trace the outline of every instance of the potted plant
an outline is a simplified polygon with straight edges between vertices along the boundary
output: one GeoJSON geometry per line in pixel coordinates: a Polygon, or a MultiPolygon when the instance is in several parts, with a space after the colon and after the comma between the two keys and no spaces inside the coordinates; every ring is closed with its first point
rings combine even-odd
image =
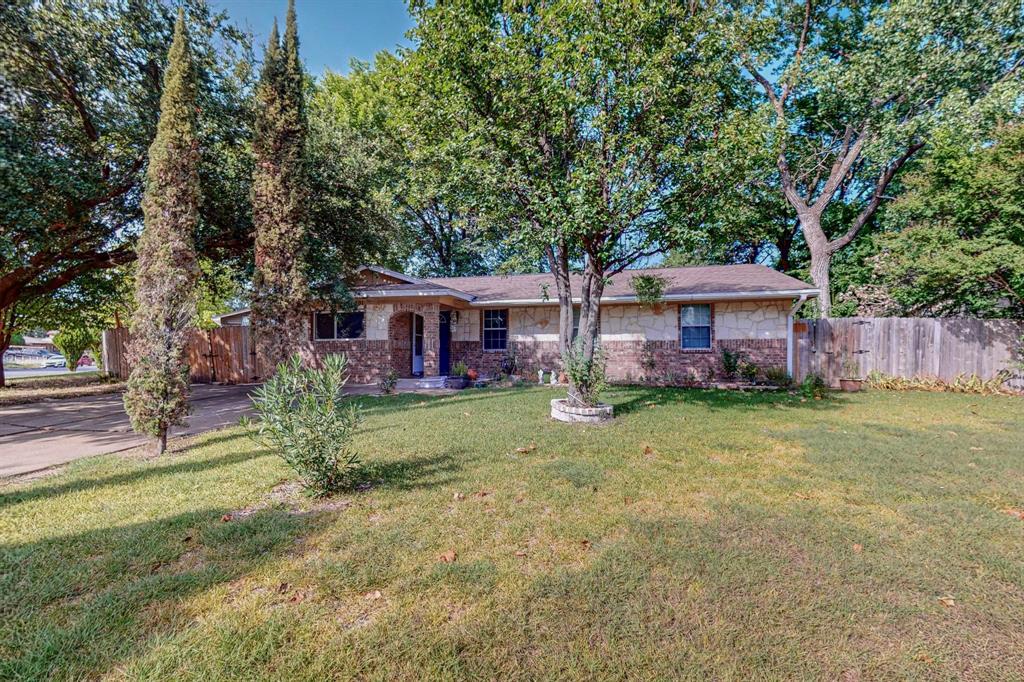
{"type": "Polygon", "coordinates": [[[476,381],[479,377],[479,374],[476,369],[470,368],[466,372],[466,377],[471,383],[476,381]]]}
{"type": "Polygon", "coordinates": [[[469,371],[465,363],[460,361],[451,368],[450,372],[445,381],[445,387],[455,389],[464,389],[470,384],[469,371]]]}
{"type": "Polygon", "coordinates": [[[856,392],[861,391],[864,381],[860,374],[858,363],[849,356],[846,356],[842,362],[841,368],[842,370],[841,376],[839,381],[841,390],[845,392],[856,392]]]}

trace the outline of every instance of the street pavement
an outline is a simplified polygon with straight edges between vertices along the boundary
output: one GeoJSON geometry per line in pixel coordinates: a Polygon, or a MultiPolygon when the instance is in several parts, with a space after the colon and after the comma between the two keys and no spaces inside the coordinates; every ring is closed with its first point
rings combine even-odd
{"type": "MultiPolygon", "coordinates": [[[[90,456],[126,450],[145,443],[147,439],[132,433],[120,393],[77,398],[59,399],[0,408],[0,477],[24,474],[90,456]]],[[[172,428],[171,437],[194,434],[236,424],[243,415],[252,415],[249,395],[255,386],[193,385],[190,400],[192,410],[185,426],[172,428]]]]}

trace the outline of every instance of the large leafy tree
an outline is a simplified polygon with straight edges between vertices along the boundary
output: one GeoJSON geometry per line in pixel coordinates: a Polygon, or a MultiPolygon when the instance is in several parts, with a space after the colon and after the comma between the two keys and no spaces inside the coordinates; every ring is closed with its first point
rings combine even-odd
{"type": "Polygon", "coordinates": [[[1024,318],[1024,125],[1017,123],[999,128],[993,139],[965,139],[962,131],[945,131],[940,134],[919,167],[904,178],[905,191],[888,209],[886,231],[872,239],[877,252],[867,259],[872,266],[873,283],[858,289],[862,311],[894,314],[959,315],[1024,318]]]}
{"type": "Polygon", "coordinates": [[[795,211],[810,258],[810,277],[821,290],[821,313],[831,314],[830,267],[834,255],[852,242],[873,219],[898,173],[925,145],[937,125],[983,126],[991,111],[1013,107],[1020,92],[1020,70],[1024,54],[1024,15],[1017,0],[995,0],[981,3],[965,0],[893,0],[860,2],[801,0],[772,1],[735,2],[731,24],[741,62],[752,80],[761,90],[771,125],[765,126],[760,139],[775,156],[779,192],[795,211]]]}
{"type": "Polygon", "coordinates": [[[353,190],[350,215],[363,221],[369,220],[377,230],[390,236],[393,247],[389,256],[401,262],[404,271],[423,276],[452,276],[482,274],[493,271],[503,259],[500,235],[473,210],[473,173],[466,156],[465,125],[432,126],[432,121],[417,120],[419,88],[404,78],[404,61],[385,52],[378,54],[373,64],[355,62],[347,76],[328,72],[315,89],[310,109],[311,129],[314,137],[326,130],[345,152],[335,163],[345,164],[345,174],[353,190]]]}
{"type": "Polygon", "coordinates": [[[293,0],[289,0],[284,39],[280,41],[276,21],[270,36],[257,89],[257,116],[254,143],[255,164],[253,180],[252,210],[255,229],[255,270],[252,312],[256,349],[266,368],[275,367],[300,350],[303,341],[305,304],[308,297],[305,260],[307,229],[306,119],[303,72],[299,56],[299,45],[293,0]]]}
{"type": "MultiPolygon", "coordinates": [[[[118,266],[135,258],[134,242],[141,228],[141,190],[149,146],[156,129],[162,74],[174,22],[174,10],[160,0],[119,1],[13,0],[0,5],[0,255],[0,351],[6,348],[13,330],[49,299],[79,299],[90,281],[91,273],[118,266]]],[[[203,193],[196,233],[211,256],[246,246],[249,229],[247,215],[236,208],[247,195],[249,178],[247,147],[249,119],[246,100],[251,59],[246,38],[200,0],[182,0],[192,25],[193,62],[198,83],[198,129],[206,143],[200,155],[203,193]]]]}
{"type": "Polygon", "coordinates": [[[728,110],[733,72],[720,42],[714,16],[694,3],[557,0],[536,3],[464,1],[415,6],[417,50],[409,58],[410,76],[420,87],[418,120],[451,127],[464,126],[482,193],[478,203],[503,222],[513,246],[528,256],[543,257],[554,274],[560,309],[560,345],[567,350],[573,325],[569,269],[574,263],[582,270],[580,331],[583,361],[592,360],[597,337],[599,301],[606,281],[644,258],[662,250],[701,225],[704,203],[716,185],[709,181],[721,165],[713,156],[715,129],[728,110]]]}
{"type": "Polygon", "coordinates": [[[157,455],[165,451],[169,427],[181,422],[188,410],[189,371],[185,349],[195,316],[195,284],[199,271],[194,244],[200,199],[195,113],[196,91],[183,9],[179,11],[167,67],[164,77],[157,134],[150,148],[143,200],[144,228],[138,242],[135,281],[136,310],[132,322],[128,356],[131,369],[123,401],[134,430],[154,436],[157,455]]]}

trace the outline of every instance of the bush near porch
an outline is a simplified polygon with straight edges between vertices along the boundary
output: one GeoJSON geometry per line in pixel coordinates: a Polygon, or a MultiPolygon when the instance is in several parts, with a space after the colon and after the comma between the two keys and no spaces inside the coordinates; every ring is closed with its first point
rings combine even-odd
{"type": "Polygon", "coordinates": [[[159,462],[114,455],[81,462],[48,479],[0,487],[0,678],[83,677],[191,679],[252,678],[613,678],[1013,679],[1024,666],[1024,521],[1012,512],[1024,506],[1024,422],[1019,398],[923,393],[864,393],[817,401],[776,394],[615,387],[607,396],[618,416],[612,424],[582,428],[546,419],[550,389],[472,390],[448,397],[361,397],[368,417],[354,444],[370,468],[361,490],[322,503],[300,496],[286,483],[291,474],[277,457],[254,447],[239,428],[205,435],[159,462]]]}

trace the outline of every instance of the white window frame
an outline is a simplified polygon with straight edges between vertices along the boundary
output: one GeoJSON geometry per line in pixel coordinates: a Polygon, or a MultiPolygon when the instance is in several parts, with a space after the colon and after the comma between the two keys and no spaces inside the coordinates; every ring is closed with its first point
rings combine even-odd
{"type": "Polygon", "coordinates": [[[708,303],[696,303],[692,304],[680,304],[678,313],[679,319],[679,346],[682,351],[709,351],[713,349],[714,335],[713,329],[714,319],[714,312],[712,304],[708,303]],[[684,346],[683,330],[687,328],[706,328],[708,329],[708,346],[688,347],[684,346]],[[708,311],[708,323],[696,325],[694,324],[684,324],[684,308],[696,308],[697,307],[706,308],[708,311]]]}
{"type": "Polygon", "coordinates": [[[504,352],[508,350],[510,319],[510,312],[508,308],[491,308],[482,310],[481,317],[481,347],[484,352],[504,352]],[[505,332],[505,342],[503,347],[499,348],[487,348],[486,331],[503,331],[505,332]],[[487,327],[487,312],[504,312],[504,327],[487,327]]]}

